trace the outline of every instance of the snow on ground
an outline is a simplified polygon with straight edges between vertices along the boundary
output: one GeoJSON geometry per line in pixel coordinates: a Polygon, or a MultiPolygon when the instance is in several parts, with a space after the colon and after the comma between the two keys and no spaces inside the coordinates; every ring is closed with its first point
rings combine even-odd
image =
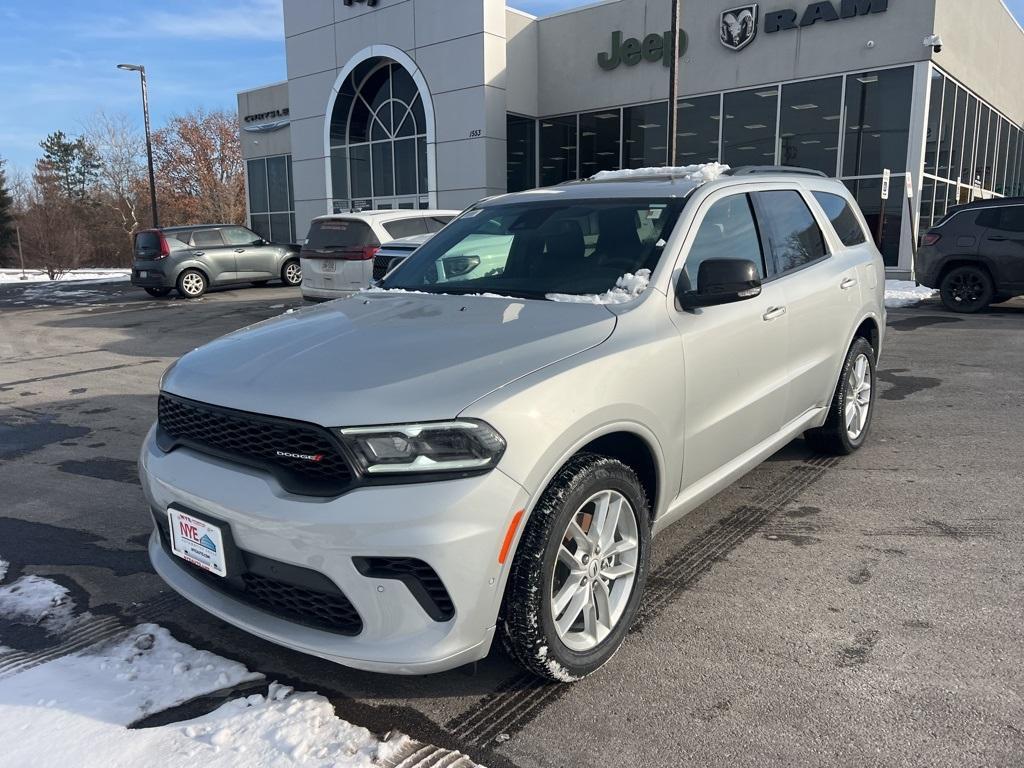
{"type": "Polygon", "coordinates": [[[626,169],[614,171],[600,171],[589,179],[597,181],[620,179],[643,176],[667,176],[682,180],[700,182],[708,182],[716,180],[729,170],[731,166],[716,163],[710,163],[671,167],[654,167],[635,169],[626,169]]]}
{"type": "MultiPolygon", "coordinates": [[[[29,624],[42,626],[52,633],[58,632],[67,628],[74,622],[73,613],[74,605],[65,588],[48,579],[29,574],[20,578],[11,584],[0,587],[0,615],[29,624]]],[[[7,563],[0,560],[0,579],[6,574],[7,563]]]]}
{"type": "Polygon", "coordinates": [[[87,282],[100,283],[125,281],[131,278],[131,269],[108,269],[94,268],[72,270],[62,275],[55,281],[50,281],[49,277],[45,271],[35,270],[26,270],[27,281],[21,279],[22,273],[21,269],[0,269],[0,284],[50,283],[61,282],[87,282]]]}
{"type": "MultiPolygon", "coordinates": [[[[194,719],[151,728],[133,729],[126,727],[150,714],[161,712],[200,697],[264,679],[238,663],[176,641],[163,627],[144,623],[116,639],[0,679],[0,764],[41,768],[125,768],[156,764],[164,768],[287,768],[293,766],[371,768],[392,760],[415,743],[399,734],[382,743],[372,733],[338,718],[330,702],[322,696],[271,683],[265,693],[233,698],[210,713],[194,719]]],[[[33,623],[54,609],[54,603],[71,606],[66,589],[44,578],[30,575],[0,589],[0,617],[33,623]]]]}
{"type": "Polygon", "coordinates": [[[917,286],[914,282],[908,281],[886,280],[885,304],[886,308],[898,308],[915,306],[928,299],[937,295],[938,291],[922,286],[917,286]]]}
{"type": "Polygon", "coordinates": [[[553,293],[545,295],[547,299],[554,302],[600,304],[618,304],[630,301],[641,295],[649,285],[651,271],[646,269],[638,270],[636,274],[628,273],[617,279],[615,287],[602,294],[559,294],[553,293]]]}

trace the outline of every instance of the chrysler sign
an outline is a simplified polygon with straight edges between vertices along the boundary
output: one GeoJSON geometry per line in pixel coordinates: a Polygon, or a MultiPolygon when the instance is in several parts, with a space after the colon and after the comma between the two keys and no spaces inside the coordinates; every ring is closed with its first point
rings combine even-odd
{"type": "MultiPolygon", "coordinates": [[[[763,13],[763,31],[767,34],[810,27],[820,22],[834,22],[888,11],[888,0],[840,0],[836,2],[826,1],[809,3],[802,15],[793,9],[776,10],[763,13]]],[[[740,51],[749,45],[757,35],[759,23],[757,3],[729,9],[721,13],[720,39],[723,46],[734,51],[740,51]]]]}

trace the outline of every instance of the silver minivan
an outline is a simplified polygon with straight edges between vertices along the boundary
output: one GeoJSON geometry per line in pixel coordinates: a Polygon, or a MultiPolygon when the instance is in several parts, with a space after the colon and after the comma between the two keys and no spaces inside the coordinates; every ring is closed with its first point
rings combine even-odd
{"type": "Polygon", "coordinates": [[[801,435],[813,451],[847,455],[865,444],[875,408],[875,367],[885,336],[884,265],[855,201],[843,183],[813,173],[733,171],[712,167],[667,170],[639,178],[610,177],[487,199],[459,216],[368,292],[259,324],[188,353],[168,370],[161,383],[158,419],[142,447],[139,473],[155,525],[148,550],[155,569],[176,591],[222,619],[273,642],[360,669],[407,674],[439,672],[482,659],[498,638],[523,667],[549,680],[574,681],[605,665],[628,635],[648,576],[652,538],[801,435]],[[445,261],[486,255],[452,272],[445,261]]]}

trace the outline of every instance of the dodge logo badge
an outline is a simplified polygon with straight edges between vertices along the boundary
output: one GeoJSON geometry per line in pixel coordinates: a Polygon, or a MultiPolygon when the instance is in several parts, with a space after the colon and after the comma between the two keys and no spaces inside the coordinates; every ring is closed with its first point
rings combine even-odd
{"type": "Polygon", "coordinates": [[[723,45],[727,48],[734,51],[740,51],[752,42],[756,36],[758,25],[758,4],[752,4],[731,9],[722,13],[720,38],[723,45]]]}

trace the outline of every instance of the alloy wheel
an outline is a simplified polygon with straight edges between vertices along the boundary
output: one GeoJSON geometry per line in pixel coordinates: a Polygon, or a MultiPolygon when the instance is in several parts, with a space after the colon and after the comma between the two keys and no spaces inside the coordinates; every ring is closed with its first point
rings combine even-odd
{"type": "Polygon", "coordinates": [[[639,554],[639,541],[636,513],[627,499],[615,490],[604,490],[590,497],[573,515],[563,535],[554,567],[550,598],[551,615],[558,637],[566,647],[575,652],[587,652],[598,646],[615,628],[626,609],[634,588],[639,554]]]}
{"type": "Polygon", "coordinates": [[[285,281],[290,285],[296,285],[300,283],[302,278],[302,274],[301,265],[293,262],[289,264],[285,267],[285,281]]]}
{"type": "Polygon", "coordinates": [[[201,275],[194,273],[188,273],[182,277],[181,284],[184,291],[190,296],[198,296],[202,294],[204,290],[204,280],[201,275]]]}
{"type": "Polygon", "coordinates": [[[872,392],[872,375],[868,357],[864,354],[859,354],[851,365],[847,379],[845,403],[845,423],[848,437],[852,442],[860,438],[866,427],[871,404],[872,392]]]}
{"type": "Polygon", "coordinates": [[[953,276],[950,282],[949,290],[954,302],[964,306],[972,306],[978,303],[984,294],[985,288],[982,278],[976,272],[964,271],[953,276]]]}

